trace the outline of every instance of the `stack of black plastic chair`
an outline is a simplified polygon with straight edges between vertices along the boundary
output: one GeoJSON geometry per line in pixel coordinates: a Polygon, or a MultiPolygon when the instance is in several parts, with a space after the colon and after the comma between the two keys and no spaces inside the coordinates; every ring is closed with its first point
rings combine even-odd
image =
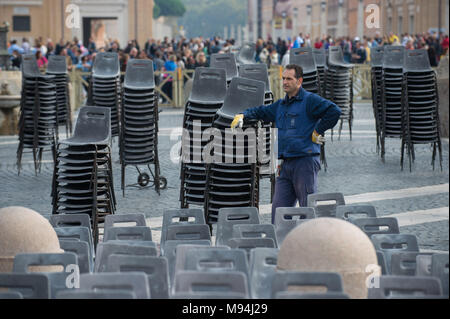
{"type": "MultiPolygon", "coordinates": [[[[302,87],[306,90],[313,93],[320,95],[321,89],[320,78],[317,66],[316,67],[315,59],[312,48],[308,47],[302,47],[304,48],[291,49],[290,54],[290,63],[301,66],[303,70],[303,80],[302,87]]],[[[321,162],[324,166],[325,172],[327,169],[327,164],[325,154],[325,148],[322,144],[321,151],[321,162]]]]}
{"type": "Polygon", "coordinates": [[[238,52],[236,56],[236,60],[239,65],[252,64],[256,63],[255,57],[256,53],[256,47],[255,43],[249,42],[245,42],[241,47],[238,52]]]}
{"type": "Polygon", "coordinates": [[[381,90],[383,78],[382,70],[383,64],[383,57],[384,47],[380,46],[371,49],[371,79],[372,99],[372,103],[374,116],[375,120],[377,137],[377,153],[379,152],[380,148],[381,131],[382,119],[382,110],[383,104],[381,98],[381,90]]]}
{"type": "Polygon", "coordinates": [[[314,59],[318,73],[319,79],[319,88],[320,86],[319,95],[320,95],[325,98],[326,96],[326,76],[327,62],[327,58],[325,49],[315,49],[314,47],[313,52],[314,59]]]}
{"type": "Polygon", "coordinates": [[[53,201],[53,214],[89,214],[91,218],[94,240],[97,244],[99,232],[98,224],[103,222],[106,215],[114,214],[116,202],[114,193],[111,154],[111,127],[110,108],[85,106],[80,109],[73,136],[66,140],[62,141],[58,144],[54,169],[52,193],[53,201]]]}
{"type": "Polygon", "coordinates": [[[333,46],[329,48],[328,66],[326,78],[326,97],[339,106],[342,112],[340,117],[339,138],[340,138],[344,120],[347,120],[349,124],[350,138],[351,140],[352,136],[353,106],[353,64],[345,63],[342,50],[340,46],[333,46]]]}
{"type": "Polygon", "coordinates": [[[207,183],[204,209],[207,223],[211,224],[217,222],[219,209],[225,207],[258,207],[259,195],[259,184],[258,165],[256,156],[257,148],[256,142],[257,138],[257,121],[245,121],[242,129],[231,134],[230,126],[236,114],[242,113],[246,109],[264,104],[264,96],[265,86],[264,82],[236,77],[231,82],[222,108],[218,111],[213,127],[220,130],[222,138],[214,138],[213,142],[214,154],[214,162],[207,165],[207,183]]]}
{"type": "Polygon", "coordinates": [[[125,195],[125,169],[127,165],[134,165],[139,172],[138,183],[134,185],[144,187],[148,186],[151,181],[159,195],[161,190],[167,187],[167,181],[164,177],[160,176],[160,167],[158,153],[158,107],[153,68],[153,62],[150,60],[139,60],[135,59],[128,62],[124,81],[122,102],[121,117],[120,151],[122,170],[121,187],[125,195]],[[140,171],[138,165],[146,165],[151,173],[153,180],[151,180],[148,174],[140,171]],[[154,163],[154,173],[149,166],[154,163]]]}
{"type": "Polygon", "coordinates": [[[382,108],[381,135],[381,157],[384,163],[385,153],[385,138],[401,138],[402,132],[402,104],[404,73],[404,47],[400,46],[385,46],[383,55],[382,86],[381,94],[382,108]]]}
{"type": "Polygon", "coordinates": [[[56,87],[54,81],[56,76],[45,75],[41,74],[38,67],[35,55],[24,55],[22,63],[22,80],[21,103],[19,125],[19,145],[17,151],[17,164],[19,175],[21,168],[21,162],[24,149],[32,149],[33,156],[34,160],[35,172],[40,171],[43,151],[51,150],[54,158],[54,151],[58,138],[58,120],[56,87]]]}
{"type": "Polygon", "coordinates": [[[302,47],[304,48],[292,49],[290,51],[290,63],[298,65],[302,67],[303,71],[303,82],[302,87],[306,90],[315,94],[319,94],[320,90],[320,83],[318,71],[316,66],[314,57],[313,52],[311,47],[302,47]]]}
{"type": "Polygon", "coordinates": [[[402,151],[402,169],[403,167],[403,157],[405,144],[407,146],[410,166],[411,171],[411,159],[414,160],[414,144],[433,144],[432,166],[434,170],[437,147],[439,151],[440,167],[442,171],[442,149],[440,131],[439,106],[436,75],[430,64],[427,51],[423,49],[419,50],[411,50],[405,51],[405,78],[403,108],[402,151]]]}
{"type": "Polygon", "coordinates": [[[119,106],[121,102],[120,89],[121,82],[120,81],[120,67],[118,54],[111,52],[102,52],[97,54],[93,64],[88,104],[104,107],[107,107],[111,109],[111,123],[112,137],[119,136],[120,127],[119,118],[119,106]]]}
{"type": "Polygon", "coordinates": [[[211,56],[210,67],[213,68],[221,68],[226,70],[226,74],[227,84],[229,85],[231,81],[233,78],[238,76],[238,71],[235,54],[231,53],[222,54],[216,53],[218,54],[212,54],[211,56]]]}
{"type": "Polygon", "coordinates": [[[188,208],[190,204],[204,206],[204,194],[206,186],[206,171],[205,162],[202,154],[209,140],[202,140],[202,137],[206,130],[211,128],[217,111],[222,107],[227,90],[226,73],[225,69],[207,68],[200,67],[195,70],[192,90],[189,98],[186,104],[183,122],[183,133],[182,148],[182,160],[180,177],[181,181],[180,196],[181,208],[188,208]]]}
{"type": "Polygon", "coordinates": [[[58,124],[59,125],[66,125],[66,130],[67,136],[71,133],[72,129],[71,107],[70,103],[69,90],[68,86],[69,78],[67,72],[67,64],[65,56],[50,56],[48,62],[46,74],[55,76],[55,80],[57,95],[58,124]]]}
{"type": "MultiPolygon", "coordinates": [[[[260,138],[257,143],[263,143],[265,152],[258,158],[261,164],[260,171],[260,178],[271,178],[271,201],[273,197],[275,185],[275,170],[273,165],[277,159],[276,158],[271,160],[271,155],[276,153],[273,149],[274,147],[273,138],[271,138],[271,129],[275,127],[275,123],[267,122],[262,122],[261,125],[262,132],[257,136],[260,138]]],[[[267,67],[267,65],[262,63],[258,64],[247,64],[239,66],[239,73],[240,77],[265,82],[265,92],[264,105],[269,105],[274,103],[274,96],[271,90],[267,67]]]]}

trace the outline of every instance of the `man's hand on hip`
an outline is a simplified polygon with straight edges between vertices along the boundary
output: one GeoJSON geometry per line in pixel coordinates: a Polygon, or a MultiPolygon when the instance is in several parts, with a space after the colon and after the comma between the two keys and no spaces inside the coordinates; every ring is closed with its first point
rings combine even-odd
{"type": "Polygon", "coordinates": [[[313,134],[312,135],[312,139],[313,143],[315,143],[319,145],[323,145],[324,144],[326,140],[325,137],[319,134],[314,130],[313,134]]]}

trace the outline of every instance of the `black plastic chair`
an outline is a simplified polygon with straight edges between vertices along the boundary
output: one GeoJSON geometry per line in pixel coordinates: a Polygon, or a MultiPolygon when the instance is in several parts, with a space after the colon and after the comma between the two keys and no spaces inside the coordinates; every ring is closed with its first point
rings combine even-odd
{"type": "Polygon", "coordinates": [[[234,77],[238,76],[238,73],[236,59],[235,55],[232,53],[215,53],[217,54],[212,54],[210,58],[210,67],[213,68],[218,68],[225,69],[226,71],[226,76],[227,82],[230,82],[234,77]]]}

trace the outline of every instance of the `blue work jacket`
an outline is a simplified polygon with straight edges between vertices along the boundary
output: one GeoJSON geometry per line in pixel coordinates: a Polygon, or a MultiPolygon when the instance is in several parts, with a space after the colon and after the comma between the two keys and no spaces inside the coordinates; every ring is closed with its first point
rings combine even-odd
{"type": "Polygon", "coordinates": [[[247,109],[244,113],[244,119],[256,119],[275,123],[278,130],[278,158],[284,159],[288,158],[312,156],[320,155],[320,145],[312,142],[312,134],[314,130],[322,136],[326,130],[333,128],[339,120],[341,113],[341,109],[331,101],[327,100],[316,94],[309,92],[300,87],[298,94],[291,98],[287,96],[270,105],[265,105],[247,109]]]}

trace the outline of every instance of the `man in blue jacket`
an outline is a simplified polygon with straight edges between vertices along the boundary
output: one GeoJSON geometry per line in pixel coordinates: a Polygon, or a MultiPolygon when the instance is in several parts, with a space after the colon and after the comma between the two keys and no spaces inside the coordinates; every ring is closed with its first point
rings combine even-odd
{"type": "Polygon", "coordinates": [[[320,169],[320,152],[321,146],[325,141],[324,135],[325,131],[334,127],[339,120],[341,112],[340,108],[330,101],[325,99],[302,88],[303,72],[301,66],[291,64],[286,66],[283,75],[283,88],[286,94],[285,98],[281,99],[270,105],[251,108],[247,109],[243,114],[236,115],[230,128],[242,127],[244,119],[256,119],[275,123],[278,130],[278,157],[282,162],[281,169],[276,181],[275,192],[272,204],[272,223],[274,223],[276,207],[293,207],[298,200],[300,207],[305,207],[307,203],[307,195],[317,192],[317,176],[320,169]]]}

